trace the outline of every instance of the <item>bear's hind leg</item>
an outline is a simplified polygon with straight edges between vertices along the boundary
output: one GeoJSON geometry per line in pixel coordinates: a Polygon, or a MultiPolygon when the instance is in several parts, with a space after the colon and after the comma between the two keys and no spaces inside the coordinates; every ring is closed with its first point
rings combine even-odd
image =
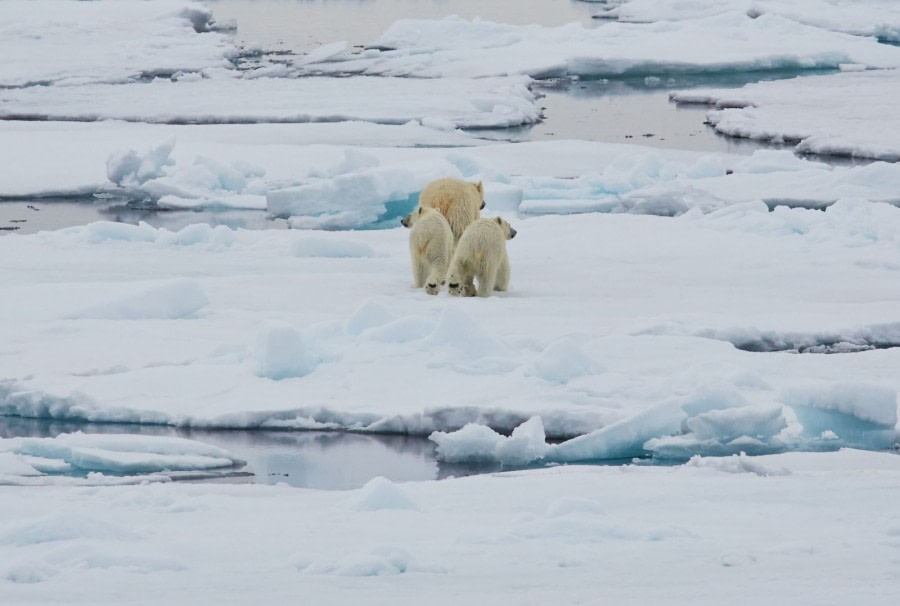
{"type": "Polygon", "coordinates": [[[510,276],[510,268],[508,256],[504,253],[501,260],[501,264],[498,270],[494,287],[494,290],[499,291],[506,291],[508,287],[510,276]]]}
{"type": "Polygon", "coordinates": [[[414,257],[412,265],[413,265],[414,288],[421,288],[425,286],[427,275],[427,268],[422,259],[415,259],[414,257]]]}
{"type": "Polygon", "coordinates": [[[488,271],[483,273],[478,276],[477,293],[478,296],[483,298],[490,297],[493,293],[496,281],[497,274],[496,270],[492,272],[488,271]]]}

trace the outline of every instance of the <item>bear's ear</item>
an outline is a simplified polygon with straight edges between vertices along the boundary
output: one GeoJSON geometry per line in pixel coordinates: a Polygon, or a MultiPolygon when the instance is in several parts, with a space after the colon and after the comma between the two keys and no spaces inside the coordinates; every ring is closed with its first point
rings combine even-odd
{"type": "Polygon", "coordinates": [[[483,187],[483,183],[480,181],[476,183],[474,183],[477,191],[483,195],[484,192],[483,187]]]}
{"type": "Polygon", "coordinates": [[[501,217],[496,217],[496,220],[499,226],[500,225],[502,228],[502,221],[501,217]]]}

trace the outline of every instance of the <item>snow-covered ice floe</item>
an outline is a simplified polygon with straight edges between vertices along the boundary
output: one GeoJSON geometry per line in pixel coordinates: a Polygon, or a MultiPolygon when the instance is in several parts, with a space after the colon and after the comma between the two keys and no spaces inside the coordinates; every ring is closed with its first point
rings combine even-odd
{"type": "Polygon", "coordinates": [[[897,440],[898,297],[900,208],[848,197],[822,210],[779,207],[773,213],[759,200],[704,213],[694,210],[673,218],[627,214],[509,217],[520,234],[508,247],[512,268],[511,290],[485,301],[427,296],[411,288],[406,230],[248,232],[198,224],[178,232],[108,222],[0,240],[0,278],[8,290],[0,305],[5,337],[0,353],[0,413],[62,419],[145,422],[197,427],[262,428],[324,428],[431,435],[447,460],[491,459],[512,465],[650,456],[684,460],[695,454],[765,453],[842,447],[890,448],[897,440]],[[856,352],[825,355],[783,353],[794,342],[798,351],[856,352]]]}
{"type": "Polygon", "coordinates": [[[221,448],[182,438],[106,434],[89,435],[78,432],[51,438],[20,438],[0,439],[0,485],[79,485],[83,486],[118,485],[151,482],[165,482],[180,478],[206,478],[241,467],[244,463],[221,448]]]}
{"type": "Polygon", "coordinates": [[[237,53],[230,36],[218,31],[211,8],[202,4],[183,0],[92,2],[72,2],[65,0],[49,0],[41,2],[39,11],[33,2],[18,0],[0,2],[0,56],[14,59],[0,62],[0,89],[41,85],[77,85],[89,83],[125,83],[148,77],[219,70],[231,66],[229,59],[237,53]]]}
{"type": "Polygon", "coordinates": [[[576,23],[549,29],[538,25],[516,26],[484,21],[449,18],[441,20],[404,20],[396,22],[364,51],[329,55],[326,60],[295,66],[297,73],[333,74],[346,73],[389,76],[442,77],[476,77],[523,74],[538,78],[570,77],[575,76],[596,78],[629,75],[793,69],[837,68],[842,64],[853,63],[875,68],[900,66],[900,48],[880,44],[874,39],[833,32],[769,13],[754,17],[734,11],[687,20],[652,23],[609,23],[598,28],[588,28],[576,23]]]}
{"type": "Polygon", "coordinates": [[[599,18],[614,19],[625,22],[638,22],[675,21],[708,17],[730,12],[742,13],[752,17],[764,15],[775,15],[808,25],[832,31],[862,36],[871,36],[887,41],[900,41],[900,6],[891,0],[859,0],[849,3],[838,0],[705,0],[686,2],[678,0],[596,0],[604,5],[594,15],[599,18]]]}
{"type": "Polygon", "coordinates": [[[706,117],[717,131],[732,136],[796,144],[795,150],[801,153],[875,158],[893,162],[900,160],[900,144],[895,137],[884,137],[886,132],[900,132],[900,121],[894,100],[900,95],[900,69],[868,71],[853,71],[837,74],[749,84],[740,89],[679,91],[670,95],[676,102],[713,104],[718,108],[706,117]]]}
{"type": "Polygon", "coordinates": [[[65,87],[30,87],[4,91],[0,105],[0,118],[26,120],[123,120],[136,122],[189,124],[288,123],[356,121],[400,125],[414,121],[445,130],[460,128],[503,128],[530,124],[539,120],[540,113],[525,77],[509,78],[420,80],[392,78],[222,78],[181,80],[159,78],[126,86],[119,84],[88,84],[65,87]]]}

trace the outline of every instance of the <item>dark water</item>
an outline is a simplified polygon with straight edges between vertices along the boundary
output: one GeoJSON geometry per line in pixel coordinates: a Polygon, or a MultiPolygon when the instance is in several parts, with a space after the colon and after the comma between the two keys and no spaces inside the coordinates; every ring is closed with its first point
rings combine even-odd
{"type": "Polygon", "coordinates": [[[0,416],[0,438],[25,437],[52,438],[64,433],[79,431],[89,434],[131,434],[185,438],[221,447],[247,464],[239,469],[204,475],[200,479],[268,484],[285,483],[293,486],[320,489],[350,489],[362,486],[372,478],[381,476],[397,482],[441,479],[497,471],[500,465],[479,467],[446,464],[435,461],[434,443],[423,437],[349,433],[345,432],[233,430],[196,430],[154,425],[120,424],[94,424],[0,416]]]}

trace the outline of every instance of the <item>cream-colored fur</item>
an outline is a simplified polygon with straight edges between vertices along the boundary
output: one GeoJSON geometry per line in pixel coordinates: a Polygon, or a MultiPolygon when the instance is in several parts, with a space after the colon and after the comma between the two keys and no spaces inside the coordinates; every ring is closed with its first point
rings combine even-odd
{"type": "Polygon", "coordinates": [[[464,231],[471,223],[479,218],[481,210],[484,206],[484,194],[482,182],[473,183],[453,178],[441,178],[429,183],[420,194],[419,201],[420,206],[438,209],[449,221],[454,237],[454,243],[458,242],[464,231]]]}
{"type": "Polygon", "coordinates": [[[403,225],[410,228],[409,246],[414,280],[414,287],[419,288],[425,287],[426,292],[431,295],[438,294],[452,256],[454,240],[450,225],[446,218],[436,209],[419,207],[401,221],[403,225]]]}
{"type": "Polygon", "coordinates": [[[469,296],[490,297],[494,291],[505,291],[508,287],[510,276],[510,266],[506,248],[506,240],[511,239],[516,235],[516,231],[501,217],[479,218],[467,228],[460,239],[452,258],[446,280],[450,294],[457,296],[469,296]]]}

